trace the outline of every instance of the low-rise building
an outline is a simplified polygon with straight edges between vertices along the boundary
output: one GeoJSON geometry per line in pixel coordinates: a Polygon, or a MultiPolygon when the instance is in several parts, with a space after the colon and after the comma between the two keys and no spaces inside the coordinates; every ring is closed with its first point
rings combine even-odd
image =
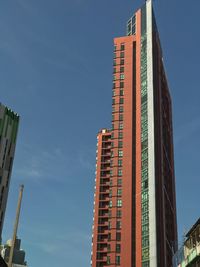
{"type": "MultiPolygon", "coordinates": [[[[25,259],[25,251],[20,248],[21,244],[21,240],[20,239],[16,239],[13,256],[12,267],[28,267],[26,262],[25,259]]],[[[9,259],[11,244],[11,240],[8,240],[5,245],[2,245],[1,248],[1,256],[8,264],[9,259]]]]}
{"type": "Polygon", "coordinates": [[[173,258],[173,267],[200,267],[200,218],[199,218],[186,235],[186,238],[183,245],[176,253],[173,258]]]}

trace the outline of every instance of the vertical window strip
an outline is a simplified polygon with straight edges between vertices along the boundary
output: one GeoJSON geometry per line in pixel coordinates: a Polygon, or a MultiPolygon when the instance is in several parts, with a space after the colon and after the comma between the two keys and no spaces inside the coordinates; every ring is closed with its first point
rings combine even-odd
{"type": "Polygon", "coordinates": [[[150,262],[149,261],[149,203],[148,180],[148,124],[148,116],[147,103],[148,99],[147,90],[147,51],[146,28],[146,5],[142,8],[141,21],[141,29],[142,33],[141,38],[141,145],[142,149],[141,154],[141,197],[142,205],[141,203],[142,215],[141,221],[142,227],[142,267],[149,267],[150,262]]]}

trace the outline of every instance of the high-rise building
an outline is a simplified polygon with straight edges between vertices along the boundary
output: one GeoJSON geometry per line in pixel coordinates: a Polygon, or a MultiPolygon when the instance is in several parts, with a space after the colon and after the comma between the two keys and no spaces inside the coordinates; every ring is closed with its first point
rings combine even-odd
{"type": "Polygon", "coordinates": [[[91,263],[93,267],[113,266],[132,267],[172,267],[172,255],[177,249],[177,232],[175,186],[172,117],[171,99],[163,63],[162,52],[151,0],[147,0],[144,5],[127,21],[127,36],[114,38],[113,82],[112,95],[112,130],[103,130],[98,134],[96,166],[96,179],[94,203],[94,214],[91,263]]]}
{"type": "Polygon", "coordinates": [[[15,113],[7,107],[6,107],[1,104],[0,105],[0,240],[1,242],[2,231],[6,207],[10,181],[11,174],[14,156],[16,143],[17,134],[19,121],[19,115],[15,113]]]}

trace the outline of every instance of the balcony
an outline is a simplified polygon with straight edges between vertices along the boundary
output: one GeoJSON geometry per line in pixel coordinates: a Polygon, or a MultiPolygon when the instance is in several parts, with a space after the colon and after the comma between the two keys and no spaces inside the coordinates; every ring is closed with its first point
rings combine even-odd
{"type": "Polygon", "coordinates": [[[106,233],[101,233],[99,234],[98,235],[98,244],[99,242],[106,243],[107,243],[108,239],[108,234],[106,233]]]}
{"type": "Polygon", "coordinates": [[[101,209],[104,210],[102,209],[108,210],[108,203],[110,202],[106,201],[100,201],[99,204],[99,209],[101,209]]]}
{"type": "Polygon", "coordinates": [[[100,261],[107,261],[107,253],[105,252],[97,252],[97,260],[100,261]]]}
{"type": "Polygon", "coordinates": [[[102,243],[98,244],[97,251],[100,252],[107,252],[107,244],[100,244],[102,243]]]}
{"type": "Polygon", "coordinates": [[[102,217],[106,218],[104,217],[108,218],[108,209],[106,210],[99,210],[99,212],[98,216],[101,217],[102,217]]]}

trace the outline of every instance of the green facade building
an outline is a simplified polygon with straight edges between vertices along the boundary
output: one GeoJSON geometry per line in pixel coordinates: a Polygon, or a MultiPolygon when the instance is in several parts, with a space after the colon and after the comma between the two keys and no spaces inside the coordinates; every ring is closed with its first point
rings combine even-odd
{"type": "Polygon", "coordinates": [[[19,123],[19,115],[0,103],[0,241],[2,236],[2,231],[5,213],[9,188],[10,181],[13,162],[15,151],[16,142],[19,123]]]}

